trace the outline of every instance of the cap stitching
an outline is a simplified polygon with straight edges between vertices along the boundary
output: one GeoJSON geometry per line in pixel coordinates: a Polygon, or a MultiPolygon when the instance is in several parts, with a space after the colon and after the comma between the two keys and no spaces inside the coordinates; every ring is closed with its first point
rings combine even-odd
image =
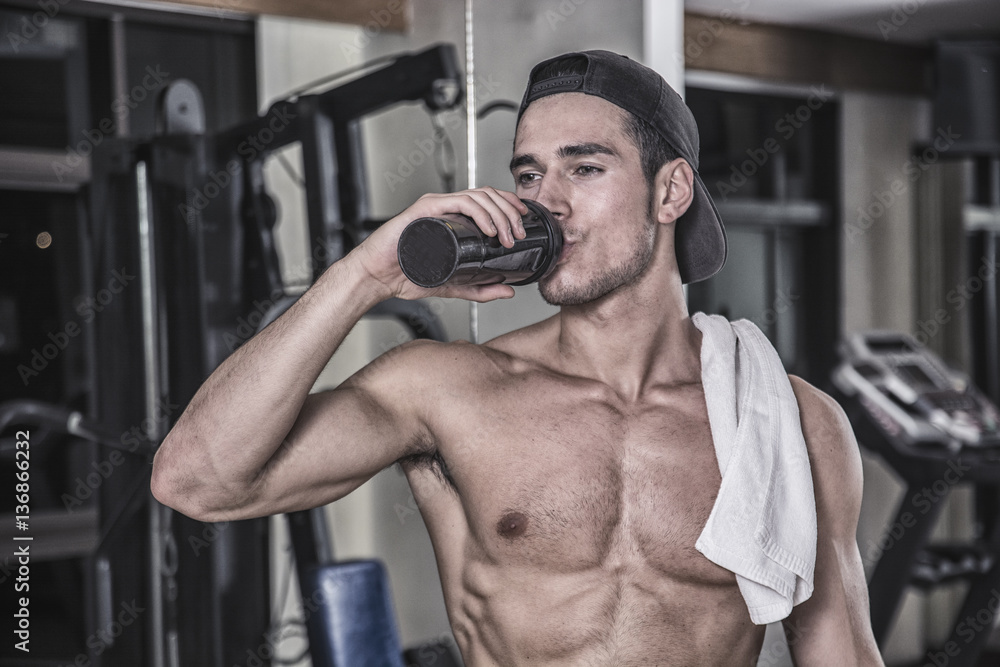
{"type": "Polygon", "coordinates": [[[582,77],[578,75],[567,76],[550,78],[536,83],[531,86],[529,97],[533,97],[539,93],[558,87],[568,87],[579,88],[582,83],[582,77]]]}

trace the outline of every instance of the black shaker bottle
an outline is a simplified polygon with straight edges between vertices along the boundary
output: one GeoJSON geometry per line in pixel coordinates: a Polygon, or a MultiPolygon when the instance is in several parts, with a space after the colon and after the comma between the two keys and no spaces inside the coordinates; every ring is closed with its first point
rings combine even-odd
{"type": "Polygon", "coordinates": [[[445,284],[465,285],[501,283],[520,285],[532,283],[545,276],[556,263],[562,250],[563,241],[561,232],[550,212],[540,204],[532,200],[522,200],[530,211],[521,218],[527,236],[523,239],[515,239],[512,249],[502,246],[497,237],[489,237],[480,230],[472,219],[460,214],[450,214],[416,219],[403,230],[398,243],[398,260],[404,274],[412,282],[422,287],[435,287],[445,284]]]}

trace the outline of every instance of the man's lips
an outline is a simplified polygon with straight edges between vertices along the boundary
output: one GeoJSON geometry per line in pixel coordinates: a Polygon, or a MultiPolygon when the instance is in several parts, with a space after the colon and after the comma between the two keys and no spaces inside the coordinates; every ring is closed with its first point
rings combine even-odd
{"type": "Polygon", "coordinates": [[[557,265],[563,263],[567,258],[571,252],[576,242],[571,242],[564,240],[561,252],[557,261],[557,265]]]}

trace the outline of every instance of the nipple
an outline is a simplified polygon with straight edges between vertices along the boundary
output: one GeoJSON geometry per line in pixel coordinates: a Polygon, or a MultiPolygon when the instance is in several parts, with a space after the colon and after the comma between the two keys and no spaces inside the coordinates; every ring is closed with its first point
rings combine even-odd
{"type": "Polygon", "coordinates": [[[514,511],[509,511],[502,516],[497,525],[497,532],[501,537],[508,538],[513,538],[518,537],[524,534],[526,530],[528,522],[528,517],[522,513],[514,511]]]}

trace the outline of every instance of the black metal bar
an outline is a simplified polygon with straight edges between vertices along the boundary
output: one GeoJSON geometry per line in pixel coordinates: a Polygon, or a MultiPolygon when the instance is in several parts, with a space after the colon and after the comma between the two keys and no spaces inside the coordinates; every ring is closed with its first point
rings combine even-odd
{"type": "Polygon", "coordinates": [[[363,144],[359,121],[353,120],[348,122],[335,124],[335,135],[337,162],[340,168],[338,176],[340,214],[343,221],[357,223],[367,218],[369,208],[363,144]]]}
{"type": "Polygon", "coordinates": [[[922,484],[910,482],[907,486],[901,503],[889,528],[900,527],[898,537],[890,534],[893,540],[889,547],[883,550],[869,583],[872,629],[879,646],[883,646],[896,615],[905,590],[910,581],[913,562],[929,538],[944,504],[942,497],[919,508],[915,502],[922,484]]]}
{"type": "MultiPolygon", "coordinates": [[[[947,663],[953,667],[975,667],[979,664],[978,660],[992,634],[997,613],[1000,608],[1000,562],[995,560],[993,566],[989,572],[970,579],[968,592],[956,619],[949,641],[944,646],[945,656],[952,659],[947,663]]],[[[1000,514],[992,512],[992,524],[989,528],[987,536],[994,555],[1000,555],[1000,514]]],[[[992,491],[991,497],[995,498],[996,486],[985,487],[992,491]]]]}
{"type": "MultiPolygon", "coordinates": [[[[321,110],[338,124],[344,124],[392,105],[407,101],[423,101],[433,111],[455,107],[461,100],[464,93],[455,47],[450,44],[437,44],[421,52],[401,55],[388,65],[331,90],[316,95],[302,96],[316,98],[321,110]]],[[[221,164],[234,155],[257,157],[261,151],[248,142],[249,138],[258,137],[263,130],[274,130],[269,126],[276,118],[286,127],[280,132],[276,132],[262,152],[271,152],[300,140],[300,134],[297,101],[282,100],[272,104],[266,114],[223,131],[216,135],[221,164]]]]}
{"type": "Polygon", "coordinates": [[[244,286],[247,297],[246,306],[249,311],[252,298],[266,295],[269,299],[284,292],[284,288],[273,230],[276,214],[273,202],[265,189],[262,161],[255,161],[244,167],[243,172],[245,181],[243,196],[242,215],[245,226],[244,259],[244,286]]]}
{"type": "Polygon", "coordinates": [[[983,315],[985,344],[986,366],[987,393],[995,403],[1000,404],[1000,311],[1000,278],[995,270],[1000,260],[996,249],[1000,243],[1000,232],[994,230],[984,232],[984,253],[988,266],[994,267],[993,275],[988,277],[984,281],[984,311],[983,315]]]}
{"type": "Polygon", "coordinates": [[[320,96],[323,108],[340,123],[359,118],[403,101],[423,101],[432,111],[454,107],[462,98],[465,89],[461,86],[462,78],[454,45],[448,44],[437,44],[421,52],[401,56],[391,64],[368,75],[349,82],[320,96]]]}
{"type": "Polygon", "coordinates": [[[343,256],[343,225],[340,215],[339,197],[337,189],[338,165],[335,148],[334,124],[331,118],[320,110],[316,96],[301,97],[297,106],[302,150],[303,169],[306,186],[307,217],[311,243],[321,243],[327,251],[325,262],[318,258],[314,259],[313,278],[317,280],[329,264],[343,256]]]}
{"type": "MultiPolygon", "coordinates": [[[[300,588],[304,585],[305,574],[311,568],[320,564],[319,551],[316,541],[316,535],[309,510],[286,513],[286,517],[289,524],[289,533],[294,553],[296,566],[299,576],[300,588]]],[[[302,590],[304,597],[308,597],[308,591],[302,590]]]]}
{"type": "MultiPolygon", "coordinates": [[[[79,412],[65,407],[30,399],[20,399],[0,404],[0,432],[11,424],[33,424],[46,427],[60,433],[68,434],[115,449],[131,452],[135,451],[134,448],[121,442],[121,434],[117,434],[105,427],[84,416],[79,412]]],[[[146,455],[148,451],[142,450],[139,454],[146,455]]]]}

